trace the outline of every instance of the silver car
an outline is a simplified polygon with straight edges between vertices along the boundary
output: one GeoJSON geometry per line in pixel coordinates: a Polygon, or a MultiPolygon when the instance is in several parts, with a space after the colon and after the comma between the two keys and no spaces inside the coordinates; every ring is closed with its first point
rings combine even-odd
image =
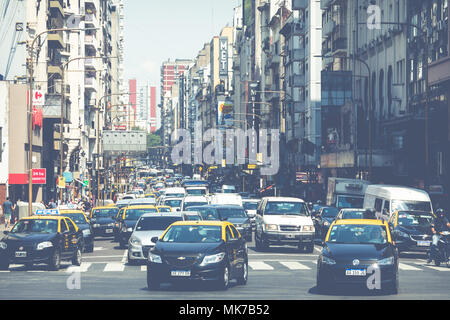
{"type": "Polygon", "coordinates": [[[130,237],[128,245],[128,264],[132,265],[141,262],[145,262],[148,256],[148,252],[156,245],[151,240],[152,237],[160,237],[171,224],[175,222],[184,220],[183,215],[177,212],[173,212],[169,213],[165,212],[166,213],[148,213],[141,216],[138,221],[130,237]]]}

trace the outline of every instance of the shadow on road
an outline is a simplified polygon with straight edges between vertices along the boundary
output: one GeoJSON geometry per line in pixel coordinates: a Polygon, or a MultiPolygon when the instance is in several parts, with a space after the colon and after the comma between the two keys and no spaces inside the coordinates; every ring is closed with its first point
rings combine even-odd
{"type": "Polygon", "coordinates": [[[375,290],[370,290],[366,288],[347,285],[346,286],[342,286],[328,289],[323,292],[319,292],[317,286],[309,289],[307,293],[318,296],[333,296],[340,297],[344,296],[353,297],[361,297],[382,296],[386,296],[392,295],[384,291],[380,290],[373,289],[375,290]]]}

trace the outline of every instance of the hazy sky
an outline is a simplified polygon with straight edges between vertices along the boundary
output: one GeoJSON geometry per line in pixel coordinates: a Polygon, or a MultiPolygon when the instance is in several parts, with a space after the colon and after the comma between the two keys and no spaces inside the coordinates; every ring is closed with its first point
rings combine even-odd
{"type": "Polygon", "coordinates": [[[168,59],[174,60],[178,58],[185,59],[194,59],[205,43],[210,41],[213,36],[217,35],[224,26],[233,24],[234,8],[240,4],[243,0],[124,0],[125,19],[124,24],[124,78],[127,83],[129,79],[136,78],[139,86],[148,83],[157,87],[158,93],[157,103],[159,102],[160,70],[162,62],[168,59]]]}

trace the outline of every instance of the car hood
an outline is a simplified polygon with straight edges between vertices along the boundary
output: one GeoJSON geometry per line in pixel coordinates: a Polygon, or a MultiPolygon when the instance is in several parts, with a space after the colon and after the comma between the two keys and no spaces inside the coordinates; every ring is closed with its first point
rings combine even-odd
{"type": "Polygon", "coordinates": [[[412,235],[430,235],[432,234],[431,229],[428,225],[428,227],[424,226],[397,226],[398,230],[406,233],[412,235]]]}
{"type": "Polygon", "coordinates": [[[153,230],[151,231],[134,231],[132,235],[132,237],[135,237],[139,239],[144,246],[150,245],[154,245],[154,244],[151,240],[151,238],[155,237],[159,237],[158,238],[163,234],[165,230],[153,230]]]}
{"type": "Polygon", "coordinates": [[[311,217],[304,216],[282,215],[264,215],[264,223],[268,224],[287,225],[291,225],[295,226],[302,225],[313,225],[313,221],[312,221],[311,217]]]}
{"type": "Polygon", "coordinates": [[[246,217],[242,218],[229,218],[225,221],[232,223],[233,224],[240,224],[249,223],[249,219],[246,217]]]}
{"type": "Polygon", "coordinates": [[[350,244],[326,243],[322,250],[323,254],[332,258],[337,261],[352,261],[353,259],[366,260],[376,260],[388,257],[393,255],[392,248],[387,244],[379,245],[381,244],[350,244]]]}
{"type": "Polygon", "coordinates": [[[36,243],[45,241],[49,241],[54,239],[56,235],[56,233],[24,233],[16,233],[12,234],[10,233],[4,237],[2,241],[7,242],[5,243],[21,242],[36,243]]]}
{"type": "Polygon", "coordinates": [[[112,218],[108,217],[103,217],[101,218],[95,218],[95,220],[91,221],[95,224],[105,225],[106,224],[114,223],[116,221],[112,218]]]}
{"type": "Polygon", "coordinates": [[[165,255],[175,255],[179,254],[183,255],[192,254],[190,255],[199,254],[206,254],[213,253],[224,250],[224,242],[216,243],[166,243],[158,241],[153,252],[165,255]]]}

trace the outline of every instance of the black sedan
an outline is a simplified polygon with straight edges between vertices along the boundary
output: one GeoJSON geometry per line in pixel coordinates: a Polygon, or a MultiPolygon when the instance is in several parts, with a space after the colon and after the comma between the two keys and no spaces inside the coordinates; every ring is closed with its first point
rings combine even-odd
{"type": "Polygon", "coordinates": [[[394,294],[398,293],[398,253],[392,241],[388,225],[386,221],[358,219],[359,220],[338,220],[333,223],[325,239],[324,246],[317,263],[317,287],[319,291],[325,291],[338,285],[353,284],[362,286],[370,290],[375,289],[394,294]]]}
{"type": "Polygon", "coordinates": [[[79,210],[60,210],[60,214],[69,218],[75,223],[82,233],[83,237],[81,242],[81,246],[82,252],[86,252],[91,253],[94,251],[94,235],[92,227],[83,212],[79,210]]]}
{"type": "Polygon", "coordinates": [[[248,277],[248,260],[247,249],[245,241],[231,223],[219,221],[185,221],[173,223],[160,238],[152,238],[152,242],[156,242],[155,246],[149,253],[147,265],[147,284],[150,289],[158,288],[161,283],[191,280],[208,281],[215,283],[221,290],[227,290],[230,279],[236,279],[239,284],[246,285],[248,277]]]}
{"type": "Polygon", "coordinates": [[[332,207],[321,207],[315,217],[315,228],[316,232],[320,239],[324,239],[327,233],[330,226],[335,219],[339,212],[338,208],[332,207]]]}
{"type": "Polygon", "coordinates": [[[96,207],[91,210],[90,221],[93,231],[95,237],[112,237],[114,234],[114,230],[115,218],[120,208],[114,207],[96,207]]]}
{"type": "Polygon", "coordinates": [[[431,212],[411,211],[395,211],[389,220],[389,225],[394,240],[399,251],[421,252],[426,253],[432,244],[432,237],[431,224],[434,218],[431,212]]]}
{"type": "Polygon", "coordinates": [[[4,231],[5,236],[0,242],[0,270],[7,270],[10,264],[23,264],[28,268],[38,263],[44,263],[48,264],[51,270],[59,270],[62,260],[68,260],[78,267],[81,263],[81,253],[80,244],[82,237],[81,232],[71,219],[61,216],[46,215],[44,216],[38,215],[20,219],[13,227],[10,232],[4,231]]]}

